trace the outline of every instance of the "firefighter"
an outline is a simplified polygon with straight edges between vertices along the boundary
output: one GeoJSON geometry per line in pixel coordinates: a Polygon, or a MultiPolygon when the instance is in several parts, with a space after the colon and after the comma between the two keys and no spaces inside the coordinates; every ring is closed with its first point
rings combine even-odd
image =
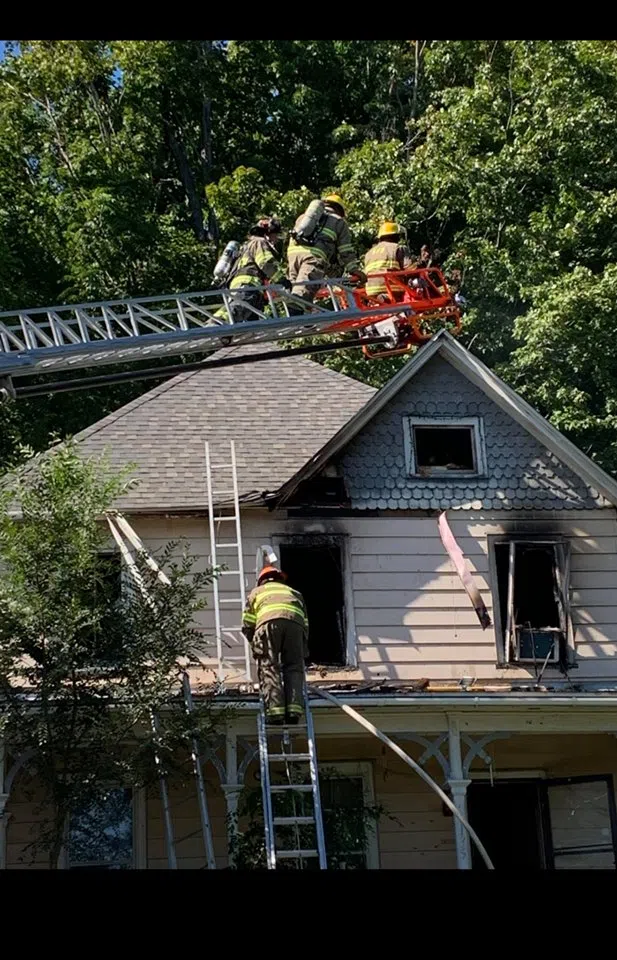
{"type": "Polygon", "coordinates": [[[308,658],[308,620],[304,600],[301,594],[287,585],[285,574],[273,566],[265,566],[259,574],[257,585],[249,595],[243,615],[243,632],[249,642],[258,665],[258,679],[265,703],[268,722],[296,724],[303,712],[304,661],[308,658]],[[281,683],[281,667],[283,676],[281,683]]]}
{"type": "MultiPolygon", "coordinates": [[[[364,263],[364,269],[368,279],[365,288],[367,295],[381,300],[389,299],[388,289],[383,277],[370,275],[403,270],[413,267],[413,262],[410,252],[407,247],[400,242],[402,231],[397,223],[386,221],[381,224],[378,235],[378,242],[365,254],[364,263]]],[[[401,290],[404,286],[397,283],[401,290]]]]}
{"type": "Polygon", "coordinates": [[[313,201],[305,213],[297,219],[288,248],[288,275],[291,282],[293,294],[306,300],[312,302],[318,290],[318,284],[309,282],[323,280],[329,266],[338,263],[348,275],[362,278],[362,274],[358,267],[350,231],[346,221],[343,202],[340,196],[332,194],[327,196],[321,201],[313,201]]]}
{"type": "MultiPolygon", "coordinates": [[[[281,222],[275,217],[261,217],[249,232],[248,239],[240,250],[229,279],[229,288],[239,293],[245,303],[262,311],[267,302],[261,287],[268,281],[290,288],[276,245],[282,231],[281,222]]],[[[231,307],[233,323],[260,319],[258,315],[243,304],[236,304],[231,307]]]]}
{"type": "Polygon", "coordinates": [[[419,258],[418,256],[415,266],[418,268],[441,267],[441,250],[437,248],[434,249],[426,244],[421,247],[419,258]]]}

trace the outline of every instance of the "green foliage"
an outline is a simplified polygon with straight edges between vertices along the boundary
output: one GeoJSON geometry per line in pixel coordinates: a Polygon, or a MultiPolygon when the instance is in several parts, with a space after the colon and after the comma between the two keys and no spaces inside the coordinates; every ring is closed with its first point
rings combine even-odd
{"type": "MultiPolygon", "coordinates": [[[[575,438],[583,439],[607,469],[617,469],[609,408],[614,381],[609,371],[593,384],[591,407],[570,404],[571,390],[589,391],[574,360],[594,325],[564,322],[558,304],[582,269],[599,292],[617,259],[617,46],[614,41],[23,41],[0,65],[0,308],[205,288],[222,242],[242,239],[257,214],[277,212],[288,229],[310,198],[334,186],[345,198],[360,253],[370,245],[379,219],[390,216],[405,225],[412,248],[431,241],[464,272],[464,294],[471,303],[462,340],[513,383],[521,382],[521,369],[543,369],[548,380],[526,377],[526,397],[546,410],[542,389],[553,398],[548,415],[575,438]],[[549,324],[568,330],[561,363],[552,365],[549,324]],[[537,340],[539,310],[546,317],[544,341],[537,340]]],[[[0,421],[0,459],[18,460],[20,443],[43,449],[54,430],[78,429],[144,390],[136,384],[102,390],[76,406],[72,396],[58,397],[44,413],[42,400],[10,410],[0,421]]],[[[379,363],[363,360],[354,351],[323,362],[379,386],[404,360],[379,363]]]]}
{"type": "MultiPolygon", "coordinates": [[[[102,517],[127,487],[126,476],[116,474],[102,461],[83,461],[71,444],[30,462],[3,488],[0,506],[0,669],[0,730],[15,758],[29,751],[46,818],[35,847],[47,850],[51,867],[56,866],[68,812],[93,802],[101,783],[125,783],[135,787],[150,781],[154,773],[150,713],[160,716],[160,751],[164,768],[184,769],[188,718],[178,697],[178,659],[195,660],[202,641],[193,624],[194,613],[204,605],[199,595],[211,573],[193,573],[193,561],[185,549],[178,558],[176,545],[168,544],[158,559],[170,578],[171,587],[162,584],[140,555],[136,560],[146,593],[133,586],[119,592],[119,555],[108,556],[110,536],[102,517]]],[[[207,706],[197,710],[193,721],[206,738],[213,722],[207,706]]]]}
{"type": "MultiPolygon", "coordinates": [[[[383,805],[355,802],[323,804],[324,796],[330,784],[354,786],[352,780],[329,768],[320,768],[320,780],[322,796],[324,836],[329,869],[362,869],[371,836],[383,816],[390,816],[383,805]]],[[[231,831],[230,859],[235,869],[266,869],[266,860],[263,817],[262,790],[248,787],[242,793],[234,826],[241,829],[231,831]]],[[[312,814],[312,798],[303,792],[292,796],[290,792],[273,794],[273,816],[306,816],[312,814]]],[[[296,828],[276,827],[277,846],[281,849],[315,849],[316,843],[314,827],[306,825],[296,828]]],[[[277,869],[296,869],[292,862],[282,860],[277,869]]],[[[297,775],[290,782],[303,783],[308,781],[297,775]]],[[[309,860],[307,864],[309,869],[317,867],[317,861],[309,860]]]]}

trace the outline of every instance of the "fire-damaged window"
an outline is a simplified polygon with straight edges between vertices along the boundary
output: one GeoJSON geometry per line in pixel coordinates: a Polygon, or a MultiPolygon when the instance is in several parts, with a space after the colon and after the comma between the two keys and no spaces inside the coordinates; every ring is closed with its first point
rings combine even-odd
{"type": "Polygon", "coordinates": [[[498,598],[499,620],[503,645],[503,662],[532,664],[541,669],[551,664],[567,668],[573,662],[569,600],[570,545],[567,541],[531,539],[512,539],[494,541],[494,553],[498,598]]]}
{"type": "Polygon", "coordinates": [[[349,499],[343,476],[338,465],[328,464],[319,474],[306,481],[301,482],[297,489],[289,499],[287,503],[288,507],[304,506],[317,507],[333,507],[337,508],[349,505],[349,499]]]}
{"type": "Polygon", "coordinates": [[[482,433],[482,421],[478,418],[457,419],[453,418],[441,418],[437,419],[409,417],[405,419],[405,441],[407,457],[407,467],[409,475],[435,477],[474,476],[484,474],[484,449],[482,433]]]}
{"type": "Polygon", "coordinates": [[[299,538],[279,546],[281,567],[287,573],[289,584],[302,593],[306,604],[309,622],[309,657],[312,663],[322,665],[344,665],[346,661],[346,621],[345,616],[342,544],[331,538],[299,538]]]}

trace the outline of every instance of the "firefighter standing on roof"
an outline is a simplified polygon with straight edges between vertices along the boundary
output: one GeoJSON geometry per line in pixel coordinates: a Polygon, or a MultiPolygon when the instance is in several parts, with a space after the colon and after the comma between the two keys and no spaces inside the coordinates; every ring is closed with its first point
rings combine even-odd
{"type": "Polygon", "coordinates": [[[308,655],[308,618],[302,594],[286,585],[286,575],[273,566],[266,566],[261,571],[256,586],[250,594],[243,615],[243,632],[249,641],[258,665],[258,678],[265,704],[268,723],[297,723],[303,712],[304,662],[308,655]],[[281,667],[284,678],[281,683],[281,667]]]}
{"type": "Polygon", "coordinates": [[[231,309],[234,323],[261,319],[250,307],[263,310],[267,301],[260,287],[268,281],[289,287],[275,242],[283,230],[279,221],[276,217],[262,217],[249,232],[248,240],[241,248],[229,280],[229,288],[240,294],[243,303],[233,305],[231,309]]]}
{"type": "MultiPolygon", "coordinates": [[[[365,287],[366,295],[380,299],[388,297],[388,289],[383,277],[371,275],[403,270],[413,267],[413,261],[409,249],[400,243],[402,231],[400,226],[393,222],[383,222],[379,228],[378,241],[365,255],[364,268],[368,278],[365,287]]],[[[390,281],[392,288],[394,288],[394,282],[390,281]]],[[[400,290],[404,289],[401,283],[400,290]]]]}
{"type": "Polygon", "coordinates": [[[353,273],[352,267],[357,264],[351,234],[345,218],[345,211],[341,197],[335,194],[330,194],[321,201],[313,201],[305,213],[297,219],[291,237],[288,249],[288,273],[292,286],[292,291],[295,295],[312,302],[318,289],[318,284],[309,282],[322,280],[326,275],[327,267],[338,262],[349,274],[353,273]]]}

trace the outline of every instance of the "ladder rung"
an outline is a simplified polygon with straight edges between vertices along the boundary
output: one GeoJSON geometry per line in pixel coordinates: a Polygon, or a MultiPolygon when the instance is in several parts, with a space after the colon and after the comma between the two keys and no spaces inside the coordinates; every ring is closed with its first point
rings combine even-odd
{"type": "Polygon", "coordinates": [[[215,522],[228,521],[235,521],[238,519],[236,515],[226,516],[222,516],[218,515],[220,516],[214,516],[213,518],[215,522]]]}
{"type": "Polygon", "coordinates": [[[215,544],[216,549],[222,548],[226,548],[226,547],[230,548],[234,547],[236,548],[240,545],[236,542],[220,542],[215,544]]]}
{"type": "Polygon", "coordinates": [[[241,604],[243,603],[242,598],[222,598],[224,599],[219,599],[219,603],[222,604],[231,604],[229,603],[241,604]]]}
{"type": "Polygon", "coordinates": [[[280,792],[290,790],[294,790],[302,792],[312,792],[313,788],[312,785],[298,784],[280,784],[278,785],[271,785],[270,792],[280,792]]]}
{"type": "Polygon", "coordinates": [[[243,656],[223,656],[222,661],[226,663],[231,662],[244,662],[246,658],[243,656]]]}
{"type": "Polygon", "coordinates": [[[299,730],[306,729],[307,725],[304,723],[299,723],[295,724],[266,724],[266,729],[275,733],[280,733],[283,731],[289,731],[290,734],[299,730]]]}
{"type": "Polygon", "coordinates": [[[238,570],[229,570],[225,571],[220,571],[220,575],[240,575],[240,571],[238,570]]]}
{"type": "Polygon", "coordinates": [[[310,825],[315,823],[315,818],[312,816],[304,816],[288,817],[282,816],[282,817],[273,817],[273,825],[276,826],[301,825],[310,825]]]}
{"type": "Polygon", "coordinates": [[[280,754],[269,754],[270,761],[277,762],[282,762],[290,760],[293,761],[306,761],[310,760],[310,753],[282,753],[280,754]]]}
{"type": "Polygon", "coordinates": [[[210,464],[210,468],[211,470],[216,469],[227,469],[231,471],[232,469],[232,464],[210,464]]]}
{"type": "Polygon", "coordinates": [[[276,859],[297,859],[314,858],[319,856],[317,849],[307,849],[305,850],[280,850],[276,851],[276,859]]]}

